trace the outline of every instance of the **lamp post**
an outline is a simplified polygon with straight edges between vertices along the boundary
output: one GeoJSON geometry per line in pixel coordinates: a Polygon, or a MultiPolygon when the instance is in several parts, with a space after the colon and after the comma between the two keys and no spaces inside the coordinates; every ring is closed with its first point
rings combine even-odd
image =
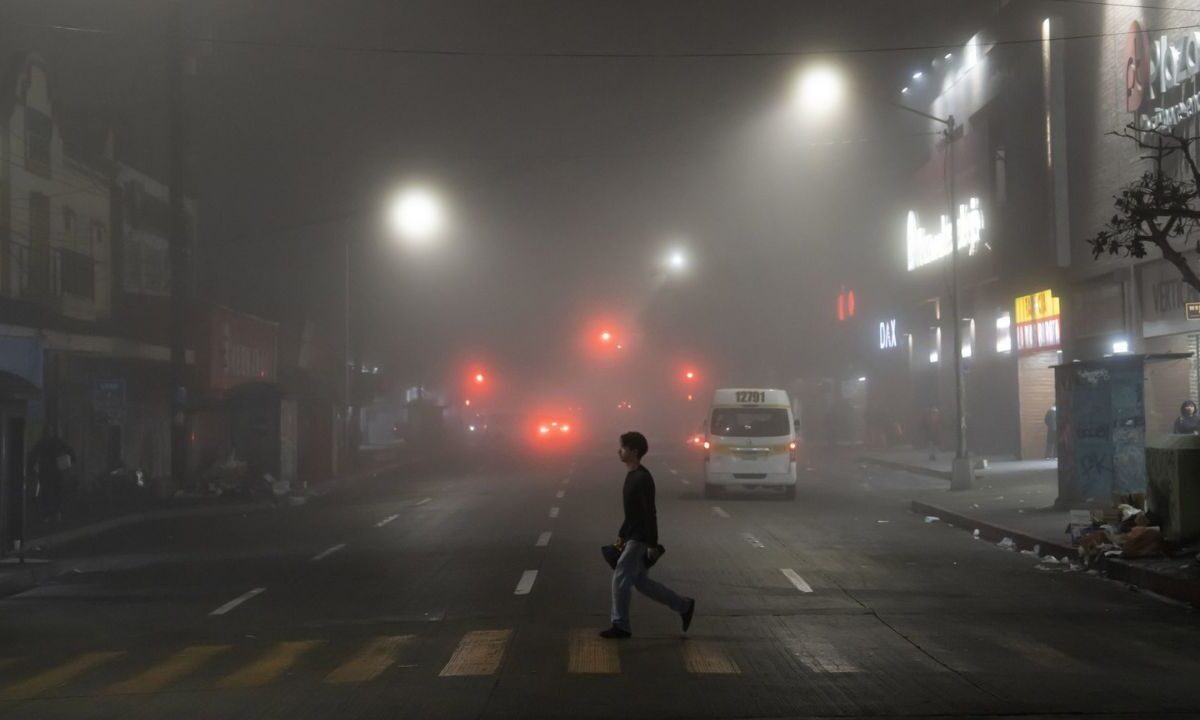
{"type": "MultiPolygon", "coordinates": [[[[943,118],[891,101],[884,101],[893,107],[935,122],[945,127],[942,134],[945,141],[948,172],[947,188],[949,197],[951,225],[951,275],[952,279],[951,300],[951,312],[953,327],[956,421],[956,449],[952,466],[951,489],[968,489],[974,486],[973,468],[967,447],[967,426],[964,406],[965,398],[965,378],[963,366],[962,327],[960,312],[958,209],[956,193],[954,151],[956,142],[962,132],[953,115],[943,118]]],[[[832,68],[818,66],[809,69],[802,77],[798,89],[798,99],[806,112],[816,115],[826,114],[841,101],[843,93],[840,75],[832,68]]]]}
{"type": "Polygon", "coordinates": [[[950,211],[952,247],[951,252],[951,311],[953,329],[956,418],[956,443],[955,456],[952,463],[951,490],[974,488],[973,466],[967,447],[967,426],[964,406],[965,392],[965,376],[963,366],[962,339],[962,323],[960,315],[958,208],[956,193],[954,142],[961,136],[962,128],[957,124],[953,115],[943,118],[894,102],[892,106],[938,123],[945,126],[942,135],[946,144],[948,171],[947,178],[950,211]]]}
{"type": "MultiPolygon", "coordinates": [[[[441,200],[433,192],[421,187],[409,187],[396,196],[388,210],[388,225],[393,236],[415,245],[423,245],[438,236],[445,224],[441,200]]],[[[352,390],[354,365],[351,352],[352,336],[352,289],[353,239],[348,237],[344,244],[344,341],[343,409],[345,416],[343,435],[347,456],[353,451],[353,405],[352,390]]]]}

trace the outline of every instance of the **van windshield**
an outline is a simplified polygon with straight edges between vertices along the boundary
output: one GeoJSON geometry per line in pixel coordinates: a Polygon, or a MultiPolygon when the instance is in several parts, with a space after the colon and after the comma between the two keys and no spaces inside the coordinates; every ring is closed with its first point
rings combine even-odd
{"type": "Polygon", "coordinates": [[[791,429],[788,420],[788,410],[780,408],[746,409],[741,408],[717,408],[713,410],[711,429],[712,435],[726,437],[776,437],[790,435],[791,429]]]}

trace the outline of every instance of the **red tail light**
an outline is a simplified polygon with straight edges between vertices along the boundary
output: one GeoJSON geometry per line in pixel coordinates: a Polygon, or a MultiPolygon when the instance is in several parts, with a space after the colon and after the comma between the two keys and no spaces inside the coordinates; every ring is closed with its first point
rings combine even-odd
{"type": "Polygon", "coordinates": [[[704,454],[704,460],[707,462],[710,458],[710,442],[706,440],[703,442],[704,454]]]}
{"type": "Polygon", "coordinates": [[[791,442],[789,445],[789,456],[791,462],[797,462],[797,446],[796,442],[791,442]]]}

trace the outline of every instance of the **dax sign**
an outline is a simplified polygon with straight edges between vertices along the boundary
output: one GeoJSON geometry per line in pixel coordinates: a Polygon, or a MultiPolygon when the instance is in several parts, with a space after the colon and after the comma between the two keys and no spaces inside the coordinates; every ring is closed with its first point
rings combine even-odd
{"type": "Polygon", "coordinates": [[[898,338],[896,329],[897,321],[893,318],[879,323],[879,347],[884,350],[889,349],[893,349],[898,347],[898,338]]]}

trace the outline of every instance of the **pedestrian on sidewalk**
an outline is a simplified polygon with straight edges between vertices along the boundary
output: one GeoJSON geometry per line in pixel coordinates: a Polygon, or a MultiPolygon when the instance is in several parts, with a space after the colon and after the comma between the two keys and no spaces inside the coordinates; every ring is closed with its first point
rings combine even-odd
{"type": "Polygon", "coordinates": [[[58,435],[53,425],[47,424],[40,439],[31,450],[26,461],[27,474],[36,480],[35,493],[43,521],[56,523],[61,520],[64,485],[67,473],[75,466],[75,453],[58,435]]]}
{"type": "Polygon", "coordinates": [[[1057,414],[1056,405],[1051,405],[1045,415],[1044,420],[1046,427],[1046,444],[1045,459],[1052,459],[1057,457],[1057,414]]]}
{"type": "Polygon", "coordinates": [[[613,571],[612,590],[611,628],[601,632],[600,636],[609,639],[624,639],[632,636],[629,612],[632,589],[636,588],[639,592],[653,600],[667,606],[681,616],[683,633],[689,629],[695,609],[695,599],[682,597],[669,588],[649,578],[649,566],[654,564],[662,554],[663,548],[658,542],[654,480],[648,469],[640,463],[648,450],[648,441],[640,432],[626,432],[620,436],[618,456],[627,469],[623,490],[624,521],[620,528],[616,545],[621,551],[613,571]]]}
{"type": "Polygon", "coordinates": [[[1197,403],[1189,399],[1181,403],[1180,414],[1176,419],[1173,428],[1173,433],[1178,434],[1200,434],[1200,415],[1197,414],[1197,403]]]}
{"type": "Polygon", "coordinates": [[[936,454],[937,446],[941,433],[941,427],[940,410],[936,405],[932,405],[928,409],[924,417],[924,428],[927,440],[929,452],[929,461],[936,461],[936,454]]]}

